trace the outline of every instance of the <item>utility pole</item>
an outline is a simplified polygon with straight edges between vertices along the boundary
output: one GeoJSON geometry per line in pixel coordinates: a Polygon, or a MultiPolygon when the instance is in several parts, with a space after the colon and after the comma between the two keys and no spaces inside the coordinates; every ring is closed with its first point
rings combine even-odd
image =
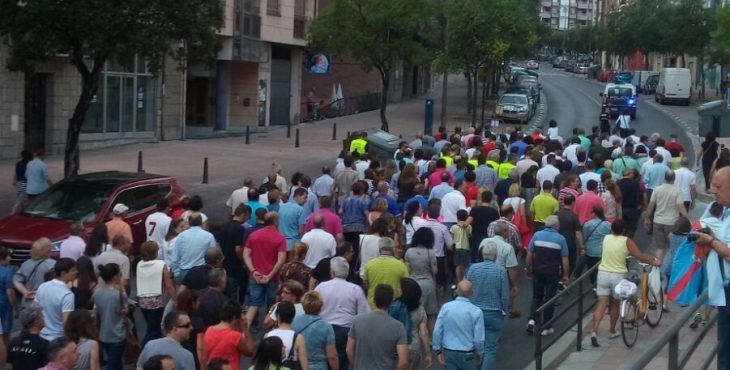
{"type": "MultiPolygon", "coordinates": [[[[448,72],[443,72],[442,85],[441,113],[440,122],[440,126],[446,127],[447,115],[448,93],[448,72]]],[[[442,33],[443,31],[444,54],[448,55],[448,33],[448,20],[444,14],[442,33]]],[[[446,1],[441,2],[444,7],[446,2],[446,1]]]]}

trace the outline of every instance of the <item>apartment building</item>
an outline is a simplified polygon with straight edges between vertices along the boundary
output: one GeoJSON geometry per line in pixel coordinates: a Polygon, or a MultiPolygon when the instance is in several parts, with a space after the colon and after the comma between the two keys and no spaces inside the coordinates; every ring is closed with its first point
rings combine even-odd
{"type": "Polygon", "coordinates": [[[542,0],[540,4],[540,10],[539,15],[541,22],[557,30],[565,30],[577,27],[590,25],[598,19],[601,0],[542,0]]]}

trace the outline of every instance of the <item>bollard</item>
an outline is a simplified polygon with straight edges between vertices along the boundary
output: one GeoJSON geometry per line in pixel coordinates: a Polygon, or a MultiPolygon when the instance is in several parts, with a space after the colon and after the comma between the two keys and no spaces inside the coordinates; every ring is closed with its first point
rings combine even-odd
{"type": "Polygon", "coordinates": [[[333,124],[332,141],[336,141],[336,139],[337,125],[335,121],[333,124]]]}
{"type": "Polygon", "coordinates": [[[250,126],[248,125],[247,124],[246,129],[245,144],[250,144],[250,126]]]}
{"type": "Polygon", "coordinates": [[[343,139],[342,141],[343,151],[347,152],[348,151],[347,140],[348,139],[343,139]]]}
{"type": "Polygon", "coordinates": [[[403,137],[403,135],[401,134],[399,134],[399,138],[402,139],[403,137]]]}
{"type": "Polygon", "coordinates": [[[140,173],[144,173],[143,164],[143,152],[141,151],[138,152],[138,157],[137,172],[140,173]]]}
{"type": "Polygon", "coordinates": [[[287,126],[286,138],[290,138],[291,136],[291,123],[288,123],[287,126]]]}
{"type": "Polygon", "coordinates": [[[204,158],[204,162],[203,175],[202,184],[208,184],[209,180],[208,169],[208,158],[206,157],[204,158]]]}
{"type": "Polygon", "coordinates": [[[299,148],[300,146],[300,139],[299,130],[297,127],[295,135],[295,148],[299,148]]]}
{"type": "Polygon", "coordinates": [[[349,139],[351,135],[351,132],[348,131],[347,134],[346,139],[349,139]]]}

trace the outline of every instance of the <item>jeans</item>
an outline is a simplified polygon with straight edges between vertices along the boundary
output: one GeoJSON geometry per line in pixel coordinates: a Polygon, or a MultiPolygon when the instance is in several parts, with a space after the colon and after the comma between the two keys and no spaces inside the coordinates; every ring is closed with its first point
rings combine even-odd
{"type": "Polygon", "coordinates": [[[504,316],[501,311],[489,310],[483,310],[484,323],[485,329],[485,336],[483,360],[481,366],[481,370],[491,370],[496,359],[499,342],[501,338],[501,332],[504,321],[504,316]]]}
{"type": "Polygon", "coordinates": [[[477,370],[477,366],[475,362],[475,356],[474,352],[464,352],[452,351],[444,349],[443,352],[446,363],[445,370],[477,370]]]}
{"type": "Polygon", "coordinates": [[[727,312],[725,307],[718,307],[717,317],[718,317],[717,323],[718,349],[717,362],[718,370],[726,370],[730,368],[730,316],[727,312]]]}
{"type": "Polygon", "coordinates": [[[259,284],[253,278],[249,278],[249,306],[264,307],[272,305],[276,302],[276,297],[279,286],[279,282],[270,282],[266,284],[259,284]]]}
{"type": "Polygon", "coordinates": [[[226,290],[226,295],[232,299],[236,300],[239,304],[243,304],[248,290],[248,286],[249,280],[247,271],[242,272],[232,272],[228,273],[227,285],[226,290]]]}
{"type": "Polygon", "coordinates": [[[143,347],[148,341],[156,339],[162,338],[162,333],[161,324],[165,308],[163,307],[156,309],[141,309],[144,318],[146,323],[146,332],[144,337],[140,345],[143,347]]]}
{"type": "Polygon", "coordinates": [[[123,370],[123,355],[126,341],[121,341],[123,342],[111,343],[100,342],[101,348],[107,357],[107,370],[123,370]]]}
{"type": "Polygon", "coordinates": [[[191,269],[183,269],[185,270],[181,270],[176,274],[174,276],[174,282],[176,286],[180,286],[185,277],[190,270],[191,269]]]}
{"type": "MultiPolygon", "coordinates": [[[[346,353],[346,346],[349,332],[350,328],[336,325],[332,325],[334,331],[336,348],[339,360],[339,370],[348,370],[349,366],[348,359],[346,353]]],[[[336,370],[335,368],[330,370],[336,370]]]]}
{"type": "MultiPolygon", "coordinates": [[[[530,319],[536,320],[535,313],[536,311],[543,303],[548,301],[556,295],[558,286],[559,279],[556,277],[550,277],[535,275],[533,279],[533,295],[530,312],[530,319]]],[[[554,311],[554,305],[553,305],[545,309],[542,322],[547,322],[552,318],[554,311]]],[[[540,335],[540,333],[536,333],[536,335],[540,335]]],[[[548,328],[543,326],[543,329],[548,328]]]]}

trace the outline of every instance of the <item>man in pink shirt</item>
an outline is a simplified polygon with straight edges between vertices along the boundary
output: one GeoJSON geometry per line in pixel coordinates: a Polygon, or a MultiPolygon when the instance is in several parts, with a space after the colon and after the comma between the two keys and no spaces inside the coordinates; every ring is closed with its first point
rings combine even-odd
{"type": "Polygon", "coordinates": [[[598,183],[594,180],[589,180],[587,183],[587,191],[581,195],[577,197],[574,210],[579,219],[580,225],[582,225],[593,217],[593,209],[596,205],[604,209],[605,205],[600,195],[597,194],[598,183]]]}
{"type": "Polygon", "coordinates": [[[439,158],[436,162],[436,170],[429,176],[428,181],[429,190],[438,185],[442,183],[441,175],[446,169],[446,162],[443,158],[439,158]]]}
{"type": "Polygon", "coordinates": [[[268,212],[264,217],[264,227],[254,232],[248,237],[243,253],[243,258],[246,266],[250,272],[249,283],[249,308],[246,314],[247,321],[251,323],[256,316],[258,307],[267,307],[275,302],[279,283],[278,277],[280,268],[286,262],[286,238],[278,231],[279,221],[277,212],[268,212]]]}
{"type": "Polygon", "coordinates": [[[332,198],[328,196],[324,196],[319,199],[320,209],[318,212],[310,214],[306,221],[305,228],[305,232],[311,231],[314,227],[314,217],[317,215],[321,215],[325,220],[324,228],[322,229],[332,235],[336,239],[338,243],[343,241],[343,225],[340,217],[331,210],[332,202],[332,198]]]}

